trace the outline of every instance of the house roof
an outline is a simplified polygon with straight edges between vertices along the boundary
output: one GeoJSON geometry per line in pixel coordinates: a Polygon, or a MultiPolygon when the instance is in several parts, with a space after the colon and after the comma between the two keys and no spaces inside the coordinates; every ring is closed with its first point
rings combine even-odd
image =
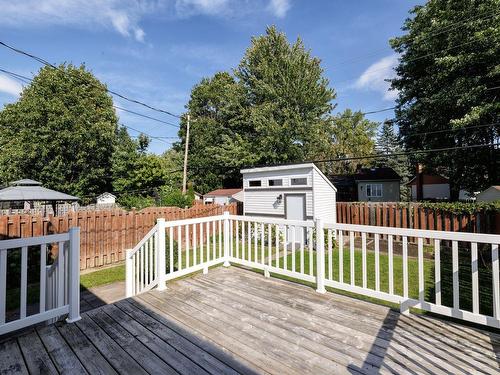
{"type": "MultiPolygon", "coordinates": [[[[443,184],[448,184],[449,180],[441,175],[427,174],[423,173],[423,183],[424,185],[443,184]]],[[[416,185],[416,176],[415,176],[406,184],[409,185],[416,185]]]]}
{"type": "Polygon", "coordinates": [[[378,167],[376,168],[364,168],[358,169],[357,173],[342,175],[334,175],[330,177],[331,181],[335,184],[340,185],[348,185],[353,184],[357,181],[380,181],[382,180],[391,181],[389,180],[398,181],[402,178],[391,168],[387,167],[378,167]]]}
{"type": "Polygon", "coordinates": [[[242,174],[249,173],[254,173],[271,171],[286,170],[300,169],[309,168],[313,168],[315,167],[314,163],[300,163],[296,164],[285,164],[266,166],[251,168],[243,169],[240,171],[242,174]]]}
{"type": "Polygon", "coordinates": [[[115,198],[117,197],[111,193],[107,192],[105,192],[101,194],[96,198],[98,199],[102,197],[110,197],[108,196],[115,198]]]}
{"type": "Polygon", "coordinates": [[[243,190],[242,188],[233,188],[229,189],[217,189],[206,194],[204,194],[204,197],[208,197],[227,196],[231,196],[243,190]]]}
{"type": "Polygon", "coordinates": [[[0,201],[6,202],[9,201],[79,201],[78,197],[73,196],[37,185],[18,185],[14,186],[10,186],[0,191],[0,201]]]}
{"type": "Polygon", "coordinates": [[[41,186],[42,184],[43,183],[30,179],[23,179],[15,181],[14,181],[9,184],[12,186],[41,186]]]}

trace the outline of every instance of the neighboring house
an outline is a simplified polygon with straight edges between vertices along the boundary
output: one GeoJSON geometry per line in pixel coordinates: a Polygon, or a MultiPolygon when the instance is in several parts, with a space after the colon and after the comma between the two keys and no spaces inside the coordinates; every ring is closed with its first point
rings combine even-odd
{"type": "Polygon", "coordinates": [[[235,202],[242,202],[243,199],[240,193],[242,193],[242,188],[235,188],[233,189],[219,189],[215,190],[203,195],[203,202],[206,204],[217,204],[224,205],[229,204],[235,202]]]}
{"type": "MultiPolygon", "coordinates": [[[[448,179],[440,175],[422,173],[421,177],[422,181],[422,200],[450,200],[450,187],[448,179]]],[[[416,202],[417,198],[417,175],[409,181],[407,185],[411,187],[411,200],[416,202]]]]}
{"type": "MultiPolygon", "coordinates": [[[[322,219],[326,223],[336,223],[336,189],[324,174],[312,163],[304,163],[302,164],[273,166],[240,170],[243,176],[244,208],[244,215],[283,218],[294,220],[322,219]]],[[[301,230],[295,233],[297,242],[303,234],[301,230]]]]}
{"type": "Polygon", "coordinates": [[[396,202],[400,200],[400,177],[393,169],[388,167],[366,168],[358,167],[356,173],[347,175],[338,175],[330,177],[332,182],[338,190],[338,201],[359,201],[382,202],[396,202]]]}
{"type": "Polygon", "coordinates": [[[491,186],[485,190],[476,195],[476,202],[492,202],[498,200],[500,200],[500,185],[492,186],[491,186]]]}
{"type": "Polygon", "coordinates": [[[116,196],[108,192],[105,192],[97,197],[97,205],[111,205],[116,203],[116,196]]]}
{"type": "Polygon", "coordinates": [[[194,193],[194,197],[195,201],[198,201],[203,200],[203,195],[201,193],[195,192],[194,193]]]}

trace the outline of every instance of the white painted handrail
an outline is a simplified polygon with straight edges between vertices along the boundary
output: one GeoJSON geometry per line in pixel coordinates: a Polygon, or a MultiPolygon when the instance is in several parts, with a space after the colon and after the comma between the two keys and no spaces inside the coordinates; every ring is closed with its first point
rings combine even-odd
{"type": "Polygon", "coordinates": [[[157,225],[127,256],[127,296],[143,292],[157,285],[162,289],[169,280],[202,270],[206,273],[211,266],[237,264],[261,270],[267,278],[273,273],[316,284],[317,291],[323,293],[330,287],[398,304],[404,314],[412,307],[477,323],[500,328],[500,291],[498,246],[500,242],[500,235],[422,230],[332,223],[324,223],[320,220],[312,221],[302,221],[274,218],[232,215],[226,214],[216,216],[167,222],[159,221],[157,225]],[[480,311],[479,294],[478,244],[489,246],[491,253],[493,314],[489,316],[480,311]],[[459,257],[459,245],[470,250],[472,290],[472,311],[465,310],[460,302],[459,257]],[[144,287],[137,274],[143,272],[147,265],[139,255],[151,236],[161,237],[154,256],[158,278],[144,287]],[[435,296],[430,301],[425,294],[425,263],[431,260],[424,260],[424,243],[433,245],[433,263],[435,296]],[[441,280],[442,254],[445,244],[450,244],[451,266],[453,276],[450,285],[443,285],[441,280]],[[382,287],[381,255],[383,251],[387,260],[387,286],[382,287]],[[402,292],[396,282],[395,257],[402,266],[402,292]],[[452,306],[443,305],[442,297],[446,293],[453,296],[452,306]],[[417,268],[416,277],[411,279],[410,264],[417,268]],[[413,246],[416,252],[415,260],[409,256],[413,246]],[[413,296],[409,291],[418,289],[418,296],[413,296]]]}
{"type": "Polygon", "coordinates": [[[68,313],[67,322],[74,322],[80,319],[79,310],[80,303],[79,266],[80,262],[79,245],[79,228],[71,228],[68,233],[0,241],[0,335],[35,324],[45,321],[52,321],[68,313]],[[7,282],[6,275],[9,256],[20,249],[21,254],[19,318],[9,319],[7,315],[7,282]],[[36,250],[40,251],[39,266],[40,271],[39,290],[39,298],[34,306],[38,305],[38,312],[28,315],[29,310],[27,274],[29,266],[28,261],[28,253],[36,250]],[[47,266],[47,249],[53,244],[58,244],[59,252],[53,264],[47,266]]]}

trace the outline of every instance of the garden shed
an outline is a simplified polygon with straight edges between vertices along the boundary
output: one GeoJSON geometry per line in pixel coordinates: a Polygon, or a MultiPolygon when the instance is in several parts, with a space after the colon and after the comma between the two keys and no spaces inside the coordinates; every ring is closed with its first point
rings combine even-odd
{"type": "Polygon", "coordinates": [[[243,178],[244,208],[244,215],[283,218],[291,220],[312,220],[320,218],[326,223],[334,223],[336,219],[336,189],[331,182],[319,169],[314,163],[302,163],[300,164],[284,165],[261,167],[241,170],[243,178]]]}

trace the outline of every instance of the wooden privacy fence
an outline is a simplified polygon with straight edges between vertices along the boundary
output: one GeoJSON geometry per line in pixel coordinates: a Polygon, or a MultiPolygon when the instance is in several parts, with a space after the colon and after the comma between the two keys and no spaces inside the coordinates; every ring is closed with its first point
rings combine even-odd
{"type": "Polygon", "coordinates": [[[41,236],[67,232],[70,227],[80,226],[80,269],[93,268],[118,262],[124,260],[126,249],[133,248],[156,223],[157,218],[164,218],[168,221],[173,220],[186,219],[217,215],[221,215],[225,211],[229,211],[232,215],[237,213],[236,203],[224,206],[216,205],[196,205],[190,208],[184,209],[176,207],[153,207],[137,211],[116,210],[72,212],[62,216],[53,216],[45,217],[33,215],[18,215],[0,216],[0,240],[41,236]]]}
{"type": "Polygon", "coordinates": [[[398,203],[344,202],[337,202],[337,222],[343,224],[368,225],[401,228],[477,233],[494,234],[500,234],[500,211],[482,211],[470,214],[465,213],[457,214],[437,209],[425,208],[418,203],[402,204],[398,203]]]}

